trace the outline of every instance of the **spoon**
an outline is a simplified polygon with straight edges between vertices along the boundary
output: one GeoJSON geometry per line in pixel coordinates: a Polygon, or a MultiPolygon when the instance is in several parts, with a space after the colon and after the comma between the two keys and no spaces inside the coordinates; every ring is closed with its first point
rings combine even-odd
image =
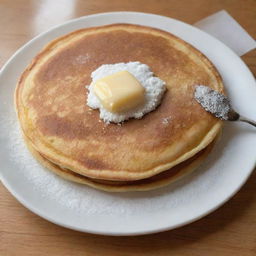
{"type": "Polygon", "coordinates": [[[194,93],[194,97],[197,101],[204,109],[212,114],[216,117],[222,120],[231,121],[240,121],[248,123],[256,127],[256,122],[242,116],[233,109],[230,103],[230,100],[224,95],[219,92],[212,89],[207,86],[201,85],[197,85],[194,93]]]}

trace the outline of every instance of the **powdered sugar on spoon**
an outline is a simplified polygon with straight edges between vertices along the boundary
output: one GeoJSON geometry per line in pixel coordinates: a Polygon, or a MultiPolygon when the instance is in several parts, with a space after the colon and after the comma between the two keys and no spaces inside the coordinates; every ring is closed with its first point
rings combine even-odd
{"type": "Polygon", "coordinates": [[[195,88],[194,97],[199,104],[207,111],[214,115],[216,117],[222,120],[233,121],[240,121],[248,123],[256,127],[256,122],[243,117],[235,111],[233,109],[231,105],[230,101],[227,96],[224,95],[219,92],[214,90],[207,86],[201,85],[196,85],[195,88]]]}

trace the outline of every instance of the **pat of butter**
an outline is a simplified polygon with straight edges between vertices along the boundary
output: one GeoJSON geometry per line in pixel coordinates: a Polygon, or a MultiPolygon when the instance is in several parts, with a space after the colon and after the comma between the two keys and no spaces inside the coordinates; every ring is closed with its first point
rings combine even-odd
{"type": "Polygon", "coordinates": [[[136,107],[144,102],[144,97],[145,89],[134,76],[127,71],[121,71],[114,74],[107,76],[96,81],[93,86],[94,92],[100,101],[104,108],[111,112],[124,112],[136,107]]]}

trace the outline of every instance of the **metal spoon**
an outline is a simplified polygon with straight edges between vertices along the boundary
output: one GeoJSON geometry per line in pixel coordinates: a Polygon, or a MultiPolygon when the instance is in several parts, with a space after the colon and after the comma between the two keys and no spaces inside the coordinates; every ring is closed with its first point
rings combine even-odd
{"type": "Polygon", "coordinates": [[[256,127],[256,122],[242,116],[233,109],[228,98],[224,95],[219,92],[212,89],[206,86],[202,85],[197,85],[194,93],[194,97],[201,106],[207,111],[214,115],[214,116],[223,120],[232,121],[240,121],[248,123],[256,127]]]}

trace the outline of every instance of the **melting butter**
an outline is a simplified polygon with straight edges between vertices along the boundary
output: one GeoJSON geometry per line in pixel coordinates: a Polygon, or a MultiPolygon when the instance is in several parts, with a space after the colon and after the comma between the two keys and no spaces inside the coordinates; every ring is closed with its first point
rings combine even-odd
{"type": "Polygon", "coordinates": [[[145,99],[145,89],[140,83],[132,74],[127,71],[120,71],[113,74],[102,78],[98,80],[93,84],[93,88],[94,92],[100,101],[104,108],[111,112],[125,112],[134,108],[143,103],[145,99]]]}

